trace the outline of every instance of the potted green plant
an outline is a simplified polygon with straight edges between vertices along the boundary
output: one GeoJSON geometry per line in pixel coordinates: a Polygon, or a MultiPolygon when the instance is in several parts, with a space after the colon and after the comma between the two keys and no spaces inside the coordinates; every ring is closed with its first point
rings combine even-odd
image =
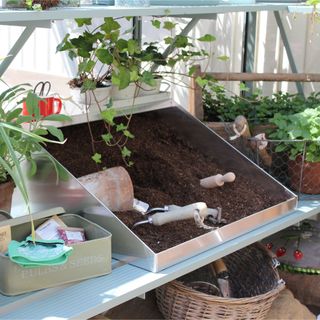
{"type": "Polygon", "coordinates": [[[29,196],[21,166],[21,163],[26,160],[30,163],[30,168],[29,175],[35,175],[37,168],[37,164],[34,158],[35,153],[44,157],[49,157],[54,163],[58,173],[60,172],[61,168],[48,153],[42,152],[42,144],[47,143],[57,143],[61,144],[65,141],[61,130],[53,126],[43,124],[42,120],[59,121],[63,121],[70,118],[61,114],[50,115],[45,117],[40,115],[38,104],[40,98],[30,89],[28,85],[16,85],[7,89],[0,94],[0,182],[1,196],[0,209],[10,212],[12,194],[15,185],[19,189],[27,206],[28,211],[30,212],[29,203],[29,196]],[[30,116],[23,116],[21,104],[24,100],[29,112],[30,116]],[[49,133],[54,138],[52,139],[45,137],[49,133]]]}
{"type": "Polygon", "coordinates": [[[289,115],[276,113],[270,121],[272,124],[276,125],[276,129],[269,135],[271,139],[276,139],[277,145],[274,151],[284,153],[288,156],[288,173],[291,186],[294,190],[309,194],[320,194],[320,106],[314,108],[308,108],[301,112],[289,115]]]}
{"type": "Polygon", "coordinates": [[[72,79],[68,83],[75,101],[89,108],[92,105],[97,106],[100,110],[106,105],[111,94],[111,82],[113,57],[113,53],[116,42],[119,37],[119,32],[120,26],[118,22],[112,18],[105,18],[104,23],[97,27],[92,27],[92,18],[86,19],[74,19],[78,27],[83,29],[79,34],[72,36],[68,33],[57,47],[57,52],[67,52],[70,59],[75,60],[77,64],[77,75],[72,79]]]}
{"type": "MultiPolygon", "coordinates": [[[[78,75],[71,83],[77,83],[82,93],[92,94],[104,123],[106,133],[100,136],[107,146],[117,146],[120,150],[125,163],[131,165],[130,156],[131,152],[126,145],[127,141],[134,137],[129,130],[129,126],[132,114],[127,115],[124,122],[118,123],[116,118],[117,112],[112,106],[112,101],[100,103],[94,93],[100,81],[111,80],[113,93],[118,98],[120,93],[125,92],[125,98],[132,98],[132,106],[135,102],[135,98],[139,95],[139,91],[155,88],[163,76],[182,75],[176,71],[181,64],[187,69],[186,74],[189,78],[193,75],[194,69],[192,65],[194,60],[208,58],[210,54],[203,50],[198,49],[187,36],[181,35],[174,37],[168,36],[164,38],[164,42],[172,48],[168,56],[164,55],[158,44],[154,42],[146,42],[142,45],[135,39],[128,39],[128,34],[132,33],[132,29],[122,31],[121,26],[117,20],[110,17],[104,19],[102,25],[92,27],[92,19],[76,19],[77,26],[84,30],[74,37],[67,34],[57,48],[57,52],[67,52],[70,58],[78,60],[78,75]],[[165,67],[159,70],[153,65],[165,67]],[[125,91],[129,87],[129,92],[125,91]],[[99,72],[95,72],[98,68],[99,72]]],[[[162,22],[154,19],[151,24],[158,29],[162,28],[170,32],[175,28],[176,24],[169,21],[162,22]]],[[[90,134],[92,138],[93,160],[101,164],[101,156],[95,152],[94,142],[98,140],[93,136],[89,125],[90,134]]],[[[206,35],[197,39],[204,42],[210,42],[216,39],[210,35],[206,35]]],[[[86,112],[90,108],[87,97],[86,106],[86,112]]]]}

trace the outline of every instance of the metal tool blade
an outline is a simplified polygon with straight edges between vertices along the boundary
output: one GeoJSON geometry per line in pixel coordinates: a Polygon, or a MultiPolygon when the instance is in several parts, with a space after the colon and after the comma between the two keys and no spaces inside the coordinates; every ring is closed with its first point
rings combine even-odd
{"type": "Polygon", "coordinates": [[[212,262],[211,266],[213,270],[216,275],[218,284],[222,295],[224,297],[230,297],[231,295],[230,285],[229,280],[229,276],[227,268],[223,260],[221,259],[215,260],[217,261],[212,262]]]}

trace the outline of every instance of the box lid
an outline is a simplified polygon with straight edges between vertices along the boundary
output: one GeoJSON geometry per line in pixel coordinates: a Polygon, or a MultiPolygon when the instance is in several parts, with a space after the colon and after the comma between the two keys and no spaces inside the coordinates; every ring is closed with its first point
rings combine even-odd
{"type": "Polygon", "coordinates": [[[60,207],[56,207],[50,209],[33,213],[31,215],[27,214],[23,216],[6,220],[0,222],[0,227],[3,226],[13,226],[32,221],[31,220],[31,218],[34,220],[61,214],[65,212],[64,208],[60,207]]]}

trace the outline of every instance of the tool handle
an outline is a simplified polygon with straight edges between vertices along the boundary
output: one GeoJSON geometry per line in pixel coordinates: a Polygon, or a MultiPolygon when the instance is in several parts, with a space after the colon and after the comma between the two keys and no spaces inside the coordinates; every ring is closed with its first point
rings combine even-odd
{"type": "Polygon", "coordinates": [[[217,260],[212,262],[212,265],[214,270],[216,274],[217,275],[222,274],[220,273],[226,272],[228,271],[226,266],[223,260],[224,259],[219,259],[217,260]]]}
{"type": "Polygon", "coordinates": [[[225,182],[232,182],[234,181],[236,177],[234,173],[233,172],[229,172],[223,175],[219,174],[218,174],[211,176],[205,178],[200,180],[200,185],[205,188],[211,188],[223,186],[225,182]]]}
{"type": "Polygon", "coordinates": [[[192,204],[166,212],[160,212],[155,214],[151,216],[152,222],[153,225],[160,226],[167,223],[175,221],[190,219],[194,218],[194,210],[198,210],[201,217],[206,217],[207,213],[207,207],[205,203],[203,202],[198,202],[193,204],[192,204]]]}
{"type": "Polygon", "coordinates": [[[229,172],[223,175],[223,181],[226,182],[232,182],[234,181],[236,177],[234,173],[233,172],[229,172]]]}
{"type": "Polygon", "coordinates": [[[212,188],[216,187],[221,186],[224,184],[223,177],[221,174],[216,174],[218,175],[210,176],[200,180],[200,185],[205,188],[212,188]]]}

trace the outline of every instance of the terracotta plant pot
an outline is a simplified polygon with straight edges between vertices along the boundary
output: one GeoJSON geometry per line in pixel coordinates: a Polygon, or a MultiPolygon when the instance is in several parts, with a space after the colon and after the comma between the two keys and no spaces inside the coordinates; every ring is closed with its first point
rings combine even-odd
{"type": "Polygon", "coordinates": [[[298,156],[295,160],[288,160],[288,173],[290,181],[290,185],[293,190],[303,193],[310,194],[320,194],[320,162],[312,162],[302,161],[302,157],[298,156]]]}
{"type": "Polygon", "coordinates": [[[124,211],[133,209],[134,195],[133,184],[129,174],[125,168],[119,166],[117,167],[109,168],[109,169],[97,172],[83,176],[78,179],[84,186],[87,190],[93,194],[99,199],[112,211],[124,211]]]}
{"type": "Polygon", "coordinates": [[[0,209],[10,213],[11,209],[12,197],[14,189],[14,183],[11,181],[7,181],[9,182],[1,183],[0,186],[0,209]]]}

